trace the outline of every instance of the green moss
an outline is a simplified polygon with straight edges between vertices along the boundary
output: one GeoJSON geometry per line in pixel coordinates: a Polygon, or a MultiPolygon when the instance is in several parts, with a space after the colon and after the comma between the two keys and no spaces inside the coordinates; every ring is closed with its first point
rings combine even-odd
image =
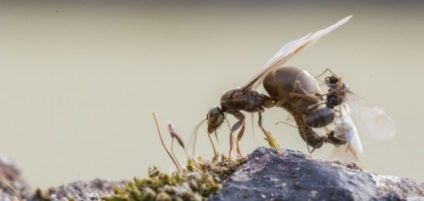
{"type": "Polygon", "coordinates": [[[182,172],[174,172],[171,174],[167,174],[161,171],[155,166],[149,168],[148,177],[142,179],[138,178],[134,178],[132,182],[128,182],[125,188],[120,189],[118,188],[114,190],[114,196],[101,198],[106,201],[172,201],[185,200],[198,201],[205,200],[214,193],[220,191],[223,182],[240,166],[244,163],[244,159],[234,161],[230,161],[223,157],[222,156],[221,161],[205,161],[200,157],[196,161],[192,160],[189,160],[187,165],[182,172]]]}

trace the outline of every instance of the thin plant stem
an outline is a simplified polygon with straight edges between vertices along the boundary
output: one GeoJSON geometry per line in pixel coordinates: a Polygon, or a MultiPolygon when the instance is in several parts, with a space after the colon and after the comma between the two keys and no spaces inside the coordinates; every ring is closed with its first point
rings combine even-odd
{"type": "Polygon", "coordinates": [[[162,145],[169,156],[173,162],[180,173],[182,173],[182,171],[179,166],[176,160],[175,159],[166,147],[162,137],[161,133],[155,113],[152,113],[153,117],[155,121],[157,130],[161,141],[162,145]]]}

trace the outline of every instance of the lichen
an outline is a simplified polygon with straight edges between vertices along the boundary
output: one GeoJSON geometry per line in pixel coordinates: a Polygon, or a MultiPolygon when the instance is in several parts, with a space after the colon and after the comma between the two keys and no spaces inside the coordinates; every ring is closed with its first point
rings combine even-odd
{"type": "Polygon", "coordinates": [[[193,159],[189,159],[187,164],[181,173],[177,171],[168,174],[160,171],[158,167],[153,166],[149,168],[148,175],[146,178],[134,178],[133,181],[128,182],[124,188],[115,188],[113,196],[101,198],[106,201],[151,201],[155,200],[159,201],[186,200],[198,201],[205,200],[214,193],[220,191],[223,182],[240,166],[244,163],[245,159],[229,160],[223,156],[222,156],[220,161],[214,161],[204,160],[200,157],[195,160],[193,159]]]}

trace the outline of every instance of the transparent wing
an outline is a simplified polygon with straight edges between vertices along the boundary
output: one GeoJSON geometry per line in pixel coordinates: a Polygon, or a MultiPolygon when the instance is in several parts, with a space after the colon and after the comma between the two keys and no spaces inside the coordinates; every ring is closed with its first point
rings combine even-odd
{"type": "Polygon", "coordinates": [[[354,163],[359,167],[362,169],[366,169],[364,165],[361,162],[359,158],[356,153],[350,145],[351,144],[346,144],[335,147],[331,150],[331,151],[329,155],[329,159],[333,161],[340,161],[344,163],[354,163]]]}
{"type": "Polygon", "coordinates": [[[346,23],[352,16],[348,16],[327,28],[316,32],[312,34],[310,33],[303,37],[289,42],[282,47],[263,67],[263,70],[243,86],[242,90],[243,92],[247,91],[251,89],[257,89],[262,82],[264,78],[268,73],[273,71],[276,68],[280,66],[286,62],[295,55],[301,50],[313,44],[317,41],[322,37],[329,33],[340,26],[346,23]]]}
{"type": "Polygon", "coordinates": [[[368,103],[352,92],[346,93],[346,97],[345,101],[348,105],[350,109],[352,117],[358,131],[362,135],[370,136],[370,137],[381,140],[387,140],[393,138],[395,134],[396,130],[396,126],[391,118],[381,109],[368,103]]]}
{"type": "Polygon", "coordinates": [[[350,128],[349,130],[346,130],[345,135],[345,137],[348,141],[350,145],[356,153],[363,153],[363,149],[362,144],[355,125],[353,120],[351,116],[351,112],[349,107],[348,104],[344,103],[342,103],[341,106],[341,116],[347,124],[349,124],[350,128]]]}
{"type": "Polygon", "coordinates": [[[348,141],[348,143],[338,146],[334,147],[330,154],[330,158],[333,160],[338,160],[346,163],[350,163],[352,162],[358,165],[359,167],[364,168],[358,157],[357,153],[363,153],[363,148],[355,125],[351,116],[351,112],[349,106],[345,103],[340,104],[340,117],[337,117],[335,124],[335,136],[338,138],[342,138],[348,141]]]}

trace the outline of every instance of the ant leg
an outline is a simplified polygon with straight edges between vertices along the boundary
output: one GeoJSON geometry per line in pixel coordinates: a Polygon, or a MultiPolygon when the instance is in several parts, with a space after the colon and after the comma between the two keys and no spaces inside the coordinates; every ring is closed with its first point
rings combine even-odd
{"type": "Polygon", "coordinates": [[[236,130],[242,126],[242,128],[239,132],[236,143],[236,147],[239,157],[241,156],[241,155],[238,143],[242,137],[244,133],[245,117],[241,112],[237,111],[238,112],[233,112],[231,113],[235,118],[239,120],[236,124],[233,125],[230,132],[230,144],[229,159],[231,159],[231,154],[233,147],[233,135],[232,135],[236,130]]]}
{"type": "MultiPolygon", "coordinates": [[[[323,143],[327,141],[327,139],[328,138],[324,137],[321,142],[314,146],[312,150],[310,152],[311,155],[316,149],[321,147],[323,144],[323,143]]],[[[309,150],[309,145],[308,147],[308,152],[309,150]]]]}
{"type": "Polygon", "coordinates": [[[332,72],[330,68],[326,68],[322,73],[317,76],[314,76],[315,79],[317,79],[322,76],[326,73],[329,72],[333,75],[334,75],[336,74],[332,72]]]}
{"type": "Polygon", "coordinates": [[[285,124],[292,127],[297,129],[298,127],[295,125],[291,124],[287,122],[281,121],[279,121],[275,123],[275,125],[280,124],[278,123],[285,124]]]}
{"type": "MultiPolygon", "coordinates": [[[[214,154],[214,158],[212,159],[217,160],[218,158],[218,154],[215,147],[211,137],[210,135],[212,134],[208,134],[208,137],[212,145],[213,150],[214,154]]],[[[215,134],[216,136],[216,131],[215,134]]]]}
{"type": "Polygon", "coordinates": [[[230,124],[226,116],[225,119],[225,120],[229,129],[230,131],[231,129],[230,124]]]}
{"type": "Polygon", "coordinates": [[[251,113],[251,119],[252,127],[253,139],[255,139],[255,127],[254,124],[255,126],[254,121],[254,113],[251,113]]]}
{"type": "Polygon", "coordinates": [[[271,146],[272,147],[276,150],[277,154],[281,155],[283,156],[284,154],[280,152],[279,147],[279,146],[275,140],[269,132],[265,130],[263,126],[262,125],[262,116],[260,111],[259,110],[258,115],[259,115],[258,124],[261,129],[266,137],[267,140],[271,146]]]}
{"type": "Polygon", "coordinates": [[[239,142],[243,136],[245,128],[245,124],[244,121],[239,132],[237,136],[236,147],[237,154],[239,159],[243,158],[242,157],[241,151],[240,148],[239,142]]]}
{"type": "Polygon", "coordinates": [[[310,132],[313,131],[308,129],[312,129],[303,125],[299,126],[298,127],[299,133],[301,137],[306,143],[307,149],[309,153],[311,153],[310,146],[309,148],[310,141],[308,137],[308,134],[306,134],[310,132]]]}
{"type": "MultiPolygon", "coordinates": [[[[311,95],[300,85],[300,81],[298,79],[295,83],[295,87],[294,85],[292,92],[288,95],[292,98],[295,97],[295,98],[299,98],[305,100],[309,102],[316,103],[318,103],[320,100],[312,95],[311,95]],[[297,93],[293,91],[295,91],[298,86],[299,88],[303,93],[297,93]]],[[[315,93],[314,95],[316,95],[315,93]]]]}
{"type": "Polygon", "coordinates": [[[311,127],[303,125],[302,127],[302,124],[299,128],[299,133],[302,139],[306,142],[308,150],[309,153],[313,153],[316,149],[321,147],[325,141],[326,143],[327,141],[327,136],[321,136],[316,133],[311,127]],[[313,149],[311,151],[309,148],[310,145],[313,149]]]}
{"type": "Polygon", "coordinates": [[[234,139],[232,135],[232,131],[229,136],[230,138],[230,142],[229,153],[228,160],[231,161],[232,154],[231,156],[232,153],[233,145],[233,142],[234,144],[233,139],[234,139]]]}

